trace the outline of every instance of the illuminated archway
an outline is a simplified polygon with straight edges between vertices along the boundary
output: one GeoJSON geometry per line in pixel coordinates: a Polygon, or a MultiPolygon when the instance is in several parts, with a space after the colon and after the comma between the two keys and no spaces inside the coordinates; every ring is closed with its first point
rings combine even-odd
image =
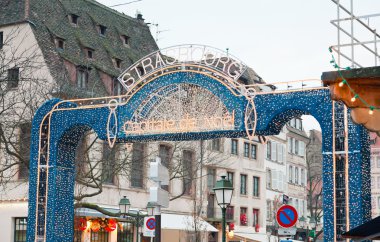
{"type": "Polygon", "coordinates": [[[72,223],[74,216],[73,202],[75,170],[73,163],[75,148],[82,134],[92,128],[98,135],[100,139],[107,140],[112,147],[115,143],[142,141],[167,140],[187,140],[208,139],[220,137],[247,137],[252,139],[254,135],[276,135],[287,121],[302,114],[311,114],[320,122],[323,135],[323,174],[324,228],[325,240],[333,242],[336,233],[334,201],[334,146],[337,142],[334,127],[348,121],[350,143],[348,144],[349,160],[348,186],[349,214],[346,222],[352,226],[359,225],[370,218],[369,169],[369,153],[366,130],[352,123],[340,106],[331,100],[329,90],[323,87],[302,89],[283,92],[279,91],[261,92],[260,87],[252,83],[245,83],[240,80],[246,69],[246,65],[232,56],[209,47],[192,45],[185,48],[181,46],[155,52],[142,59],[121,74],[119,80],[126,89],[126,94],[122,96],[63,101],[56,99],[51,100],[41,106],[34,117],[32,131],[28,227],[27,237],[29,242],[36,241],[73,241],[72,223]],[[174,110],[179,112],[169,116],[174,110]]]}

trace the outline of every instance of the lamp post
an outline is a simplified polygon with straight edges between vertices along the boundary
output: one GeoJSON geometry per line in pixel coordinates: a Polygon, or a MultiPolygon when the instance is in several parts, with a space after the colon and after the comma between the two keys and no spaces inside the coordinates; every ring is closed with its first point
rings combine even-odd
{"type": "Polygon", "coordinates": [[[222,242],[226,242],[226,209],[231,202],[233,191],[233,187],[230,181],[226,179],[226,176],[221,176],[221,180],[217,181],[215,187],[214,186],[213,190],[215,193],[218,205],[221,207],[222,211],[222,242]]]}
{"type": "Polygon", "coordinates": [[[131,203],[130,205],[130,203],[129,199],[125,196],[124,195],[122,199],[120,199],[119,206],[121,215],[123,215],[125,217],[129,211],[131,203]]]}
{"type": "Polygon", "coordinates": [[[316,220],[314,216],[310,218],[310,222],[309,222],[312,229],[312,233],[313,231],[312,235],[313,241],[315,241],[316,227],[317,223],[316,225],[316,220]]]}

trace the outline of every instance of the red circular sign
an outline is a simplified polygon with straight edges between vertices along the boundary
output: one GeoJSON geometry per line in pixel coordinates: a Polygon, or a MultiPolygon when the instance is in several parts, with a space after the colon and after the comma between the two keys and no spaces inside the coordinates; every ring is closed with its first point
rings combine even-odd
{"type": "Polygon", "coordinates": [[[281,227],[288,228],[293,227],[297,222],[298,218],[298,214],[296,210],[293,206],[288,205],[284,205],[280,207],[277,212],[276,217],[278,223],[281,227]]]}
{"type": "Polygon", "coordinates": [[[155,218],[149,218],[146,222],[146,226],[149,230],[153,230],[155,229],[156,223],[155,218]]]}

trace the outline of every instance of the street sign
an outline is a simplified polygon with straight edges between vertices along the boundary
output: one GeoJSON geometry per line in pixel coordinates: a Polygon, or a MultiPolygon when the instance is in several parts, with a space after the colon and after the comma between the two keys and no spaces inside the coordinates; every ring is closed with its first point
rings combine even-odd
{"type": "Polygon", "coordinates": [[[154,216],[149,216],[151,217],[145,217],[144,220],[144,224],[143,235],[146,237],[154,237],[155,235],[156,221],[154,216]]]}
{"type": "Polygon", "coordinates": [[[294,227],[290,228],[279,228],[278,231],[278,235],[282,235],[286,236],[290,235],[288,236],[295,235],[297,231],[298,230],[294,227]]]}
{"type": "Polygon", "coordinates": [[[293,206],[287,205],[282,205],[278,210],[276,215],[276,219],[279,225],[284,228],[289,228],[294,226],[297,222],[298,218],[298,214],[296,210],[293,206]]]}

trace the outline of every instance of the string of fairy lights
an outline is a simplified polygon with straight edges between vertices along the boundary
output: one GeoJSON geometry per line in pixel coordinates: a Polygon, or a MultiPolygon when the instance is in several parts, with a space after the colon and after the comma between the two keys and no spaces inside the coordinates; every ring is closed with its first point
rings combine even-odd
{"type": "Polygon", "coordinates": [[[338,65],[334,56],[332,52],[333,52],[332,47],[329,47],[329,51],[331,55],[332,58],[330,62],[337,71],[342,80],[338,85],[340,87],[347,86],[352,94],[351,102],[353,103],[357,101],[355,100],[360,100],[369,110],[368,114],[369,113],[371,116],[374,112],[374,110],[380,110],[380,108],[375,106],[371,105],[365,100],[355,91],[344,77],[342,73],[342,70],[352,70],[350,69],[352,68],[348,67],[343,68],[338,65]]]}

